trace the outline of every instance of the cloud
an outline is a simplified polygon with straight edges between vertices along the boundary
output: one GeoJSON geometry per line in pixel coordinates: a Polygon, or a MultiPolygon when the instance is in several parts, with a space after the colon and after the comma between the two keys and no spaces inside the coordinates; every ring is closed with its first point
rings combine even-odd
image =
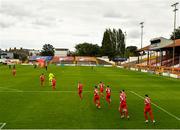
{"type": "Polygon", "coordinates": [[[88,37],[90,35],[88,34],[72,34],[72,36],[77,37],[88,37]]]}
{"type": "Polygon", "coordinates": [[[32,23],[33,25],[40,26],[53,27],[57,25],[59,23],[64,21],[61,19],[57,20],[59,19],[49,18],[37,18],[33,20],[32,23]]]}
{"type": "Polygon", "coordinates": [[[0,21],[0,28],[8,28],[14,25],[13,23],[7,23],[0,21]]]}
{"type": "Polygon", "coordinates": [[[8,16],[0,14],[0,28],[6,29],[11,27],[15,26],[15,25],[18,20],[15,18],[11,16],[8,16]]]}
{"type": "Polygon", "coordinates": [[[123,15],[119,13],[116,13],[112,11],[113,12],[108,12],[105,14],[104,15],[105,18],[123,18],[123,15]]]}
{"type": "Polygon", "coordinates": [[[128,36],[128,38],[135,39],[139,38],[140,36],[140,34],[138,30],[132,30],[127,34],[128,36]]]}
{"type": "Polygon", "coordinates": [[[43,26],[48,27],[52,26],[52,23],[50,22],[39,20],[38,19],[33,22],[32,23],[33,25],[38,26],[43,26]]]}
{"type": "Polygon", "coordinates": [[[32,17],[34,16],[31,11],[32,10],[28,10],[28,8],[24,8],[27,6],[20,5],[22,4],[18,2],[12,3],[14,2],[5,1],[1,1],[1,5],[0,12],[2,14],[4,14],[8,16],[19,17],[17,18],[28,17],[32,17]]]}
{"type": "MultiPolygon", "coordinates": [[[[149,43],[149,39],[160,36],[169,37],[169,35],[173,29],[173,13],[171,5],[175,0],[170,1],[168,0],[0,0],[0,28],[3,28],[0,33],[0,44],[3,40],[3,47],[7,46],[8,47],[12,46],[11,41],[21,41],[21,45],[27,47],[32,45],[29,44],[33,44],[33,47],[41,48],[41,43],[45,43],[49,41],[53,43],[55,47],[64,47],[73,48],[76,43],[80,43],[85,41],[93,43],[101,44],[103,33],[106,28],[121,28],[123,32],[126,31],[128,36],[127,37],[127,45],[131,45],[131,44],[139,46],[140,36],[140,27],[139,23],[143,21],[145,22],[144,33],[144,43],[149,43]]],[[[180,12],[177,15],[177,27],[180,23],[180,12]]],[[[17,47],[20,42],[16,42],[17,47]]]]}
{"type": "Polygon", "coordinates": [[[128,15],[123,12],[121,12],[116,9],[108,9],[103,15],[104,18],[108,18],[113,19],[111,18],[116,19],[120,19],[124,20],[125,19],[129,19],[130,17],[130,15],[128,15]]]}

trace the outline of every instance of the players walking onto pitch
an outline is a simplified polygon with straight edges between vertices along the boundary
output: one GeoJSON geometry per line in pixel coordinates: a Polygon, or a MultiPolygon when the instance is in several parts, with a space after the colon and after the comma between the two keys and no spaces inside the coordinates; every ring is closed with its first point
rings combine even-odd
{"type": "Polygon", "coordinates": [[[81,100],[82,100],[83,96],[82,98],[83,85],[81,82],[78,82],[78,93],[81,100]]]}
{"type": "Polygon", "coordinates": [[[150,117],[152,122],[155,123],[154,117],[152,112],[151,105],[151,99],[149,98],[147,94],[145,95],[144,104],[145,104],[144,111],[145,123],[148,123],[148,118],[147,113],[149,113],[150,117]]]}
{"type": "Polygon", "coordinates": [[[45,81],[45,77],[43,73],[40,75],[40,80],[41,86],[44,86],[45,81]]]}
{"type": "Polygon", "coordinates": [[[121,117],[122,118],[126,117],[128,120],[129,118],[127,106],[126,99],[126,95],[123,89],[121,92],[120,90],[120,103],[119,110],[121,117]]]}
{"type": "Polygon", "coordinates": [[[111,88],[108,86],[107,85],[106,92],[106,100],[108,103],[108,104],[110,108],[111,98],[111,88]]]}
{"type": "Polygon", "coordinates": [[[101,108],[100,103],[100,98],[97,86],[95,86],[94,93],[94,102],[97,108],[101,108]]]}

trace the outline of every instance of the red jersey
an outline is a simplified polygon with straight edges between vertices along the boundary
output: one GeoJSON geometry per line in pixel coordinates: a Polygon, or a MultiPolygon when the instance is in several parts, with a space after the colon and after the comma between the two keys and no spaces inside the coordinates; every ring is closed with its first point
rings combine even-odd
{"type": "Polygon", "coordinates": [[[40,78],[41,81],[44,81],[45,80],[45,76],[43,75],[41,75],[40,78]]]}
{"type": "Polygon", "coordinates": [[[56,79],[53,78],[52,81],[52,86],[55,86],[56,84],[56,79]]]}
{"type": "Polygon", "coordinates": [[[79,83],[78,86],[79,91],[82,91],[83,87],[83,85],[79,83]]]}
{"type": "Polygon", "coordinates": [[[121,95],[122,95],[126,98],[127,97],[125,92],[122,92],[121,95]]]}
{"type": "Polygon", "coordinates": [[[107,95],[111,95],[111,89],[110,88],[106,88],[106,93],[107,95]]]}
{"type": "Polygon", "coordinates": [[[122,92],[120,95],[120,103],[126,103],[126,97],[122,92]]]}
{"type": "Polygon", "coordinates": [[[100,83],[99,86],[101,92],[105,91],[104,90],[104,84],[102,83],[100,83]]]}
{"type": "Polygon", "coordinates": [[[94,89],[94,96],[99,96],[99,94],[98,89],[94,89]]]}
{"type": "Polygon", "coordinates": [[[147,107],[151,107],[151,99],[148,97],[146,97],[144,101],[145,106],[147,107]]]}

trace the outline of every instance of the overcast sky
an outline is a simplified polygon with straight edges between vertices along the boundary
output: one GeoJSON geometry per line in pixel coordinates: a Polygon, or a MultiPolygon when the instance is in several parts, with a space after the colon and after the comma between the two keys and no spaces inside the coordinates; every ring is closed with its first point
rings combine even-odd
{"type": "MultiPolygon", "coordinates": [[[[140,27],[139,23],[143,21],[145,22],[144,27],[144,37],[143,46],[148,45],[151,38],[153,38],[162,36],[168,38],[171,33],[173,29],[173,9],[170,5],[176,2],[180,2],[177,0],[0,0],[0,48],[4,49],[11,47],[18,47],[28,48],[41,49],[43,44],[48,43],[52,44],[55,48],[68,48],[72,50],[76,44],[84,42],[88,42],[101,45],[103,34],[106,28],[121,28],[123,32],[127,31],[127,46],[131,45],[135,45],[140,47],[140,27]]],[[[180,14],[178,11],[177,18],[177,26],[180,26],[180,14]]]]}

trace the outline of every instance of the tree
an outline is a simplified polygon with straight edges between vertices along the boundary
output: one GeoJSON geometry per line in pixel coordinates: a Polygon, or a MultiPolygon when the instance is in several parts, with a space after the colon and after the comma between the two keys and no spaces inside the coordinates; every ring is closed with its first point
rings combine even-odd
{"type": "Polygon", "coordinates": [[[25,61],[27,60],[27,55],[22,53],[20,54],[19,55],[19,59],[24,62],[25,61]]]}
{"type": "Polygon", "coordinates": [[[102,55],[106,55],[107,56],[111,59],[112,59],[117,56],[124,57],[125,51],[125,37],[121,29],[115,30],[117,29],[110,30],[112,29],[106,29],[103,36],[102,45],[102,55]]]}
{"type": "Polygon", "coordinates": [[[108,30],[107,28],[106,31],[104,33],[102,43],[102,48],[101,46],[102,51],[102,55],[107,56],[111,59],[112,58],[114,57],[113,49],[111,37],[110,32],[111,34],[110,29],[108,30]]]}
{"type": "Polygon", "coordinates": [[[54,48],[51,44],[45,44],[45,46],[44,44],[41,52],[41,56],[54,56],[54,51],[55,53],[54,48]]]}
{"type": "Polygon", "coordinates": [[[75,47],[76,51],[76,55],[85,56],[99,56],[100,54],[100,47],[96,44],[87,43],[85,42],[86,43],[81,43],[76,45],[75,47]]]}
{"type": "Polygon", "coordinates": [[[72,57],[76,56],[76,52],[72,51],[68,51],[70,52],[66,55],[69,56],[74,56],[72,57]]]}
{"type": "Polygon", "coordinates": [[[29,53],[27,49],[22,49],[24,48],[17,49],[15,46],[14,49],[11,49],[10,47],[9,52],[12,52],[14,54],[14,58],[17,59],[18,59],[24,62],[25,61],[27,60],[28,56],[29,53]]]}
{"type": "MultiPolygon", "coordinates": [[[[175,39],[180,39],[180,26],[176,29],[175,30],[175,39]]],[[[173,31],[170,37],[170,39],[174,40],[174,33],[173,31]]]]}
{"type": "Polygon", "coordinates": [[[117,55],[121,57],[124,57],[125,53],[125,36],[121,29],[119,29],[117,33],[117,55]]]}
{"type": "Polygon", "coordinates": [[[125,57],[129,58],[127,57],[134,56],[138,56],[139,54],[137,51],[137,47],[135,46],[129,46],[126,48],[125,57]]]}

